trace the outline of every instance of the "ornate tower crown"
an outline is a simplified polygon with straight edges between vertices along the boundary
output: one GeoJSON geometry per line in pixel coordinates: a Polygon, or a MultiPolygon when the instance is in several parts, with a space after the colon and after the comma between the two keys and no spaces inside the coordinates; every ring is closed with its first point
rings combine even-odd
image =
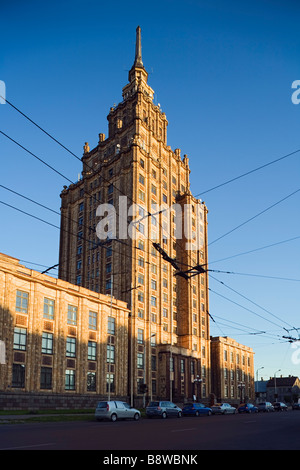
{"type": "Polygon", "coordinates": [[[132,67],[129,72],[128,76],[129,82],[123,89],[123,99],[133,94],[138,88],[142,88],[152,100],[154,93],[147,83],[148,78],[148,74],[143,64],[142,57],[141,34],[141,29],[139,25],[136,29],[135,59],[132,67]]]}

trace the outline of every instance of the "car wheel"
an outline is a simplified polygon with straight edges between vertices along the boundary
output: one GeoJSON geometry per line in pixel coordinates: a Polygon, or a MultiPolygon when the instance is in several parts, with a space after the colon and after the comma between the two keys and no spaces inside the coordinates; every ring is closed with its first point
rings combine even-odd
{"type": "Polygon", "coordinates": [[[162,418],[165,419],[167,418],[167,416],[166,412],[163,412],[162,414],[162,418]]]}
{"type": "Polygon", "coordinates": [[[138,415],[140,414],[136,413],[134,415],[134,420],[137,421],[138,421],[140,416],[138,415]]]}
{"type": "Polygon", "coordinates": [[[113,422],[117,421],[117,416],[114,412],[111,416],[111,421],[113,422]]]}

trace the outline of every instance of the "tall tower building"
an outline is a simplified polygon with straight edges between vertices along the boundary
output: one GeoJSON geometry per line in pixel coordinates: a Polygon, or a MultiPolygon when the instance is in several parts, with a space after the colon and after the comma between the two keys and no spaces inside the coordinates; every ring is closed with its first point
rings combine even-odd
{"type": "MultiPolygon", "coordinates": [[[[123,100],[108,113],[108,138],[100,132],[98,145],[91,150],[87,142],[84,147],[82,178],[77,183],[63,189],[61,196],[61,221],[59,278],[127,302],[131,312],[128,323],[129,349],[128,354],[129,388],[128,393],[132,399],[160,398],[179,400],[195,395],[202,399],[208,398],[210,390],[210,353],[208,287],[207,273],[200,267],[207,264],[207,210],[205,204],[191,195],[189,179],[190,172],[188,156],[181,156],[180,148],[173,151],[167,144],[167,119],[160,106],[153,103],[154,93],[148,82],[148,75],[142,60],[140,26],[136,31],[135,59],[122,94],[123,100]]],[[[112,373],[118,366],[116,357],[112,373]]]]}

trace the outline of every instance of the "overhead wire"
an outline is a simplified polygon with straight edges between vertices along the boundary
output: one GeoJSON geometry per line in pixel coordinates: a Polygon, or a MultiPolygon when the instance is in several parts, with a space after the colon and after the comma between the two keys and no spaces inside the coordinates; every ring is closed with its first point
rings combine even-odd
{"type": "Polygon", "coordinates": [[[202,195],[217,189],[235,181],[251,174],[262,169],[287,158],[296,154],[300,152],[300,149],[298,149],[294,151],[284,155],[274,160],[260,166],[228,180],[209,189],[201,192],[196,195],[195,197],[197,197],[202,196],[202,195]]]}
{"type": "MultiPolygon", "coordinates": [[[[250,171],[232,179],[228,181],[206,191],[207,192],[222,186],[238,179],[261,169],[290,156],[300,151],[300,149],[275,160],[250,171]]],[[[11,103],[6,100],[11,106],[48,136],[76,158],[81,161],[77,156],[45,130],[11,103]]],[[[292,193],[261,212],[233,229],[212,242],[209,245],[217,241],[236,230],[247,223],[265,212],[286,199],[297,193],[300,189],[298,189],[292,193]]],[[[0,132],[4,135],[36,158],[37,158],[41,161],[38,157],[14,140],[1,131],[0,132]]],[[[63,175],[48,164],[44,162],[42,162],[57,173],[64,177],[63,175]]],[[[148,215],[152,216],[155,215],[149,212],[148,215]]],[[[194,197],[197,197],[205,192],[203,192],[194,197]]],[[[69,182],[74,183],[69,179],[67,178],[69,182]]],[[[116,188],[120,192],[122,193],[120,189],[116,188]]],[[[42,219],[37,218],[41,221],[42,219]]]]}

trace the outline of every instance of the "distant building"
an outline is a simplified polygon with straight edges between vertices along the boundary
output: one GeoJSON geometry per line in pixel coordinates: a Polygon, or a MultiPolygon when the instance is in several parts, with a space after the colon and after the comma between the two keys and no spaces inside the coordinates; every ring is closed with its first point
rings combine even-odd
{"type": "Polygon", "coordinates": [[[267,381],[266,381],[262,379],[259,381],[255,381],[255,392],[256,402],[258,403],[262,402],[269,401],[267,398],[267,381]]]}
{"type": "Polygon", "coordinates": [[[281,401],[287,403],[291,403],[298,402],[298,398],[300,397],[300,381],[298,377],[292,376],[285,377],[279,376],[281,377],[274,377],[269,380],[266,385],[267,391],[267,395],[268,401],[274,402],[275,401],[281,401]]]}
{"type": "Polygon", "coordinates": [[[254,385],[254,353],[252,348],[243,345],[228,337],[211,337],[211,360],[213,365],[212,370],[212,391],[217,401],[224,401],[236,404],[248,401],[253,401],[255,396],[254,385]]]}

